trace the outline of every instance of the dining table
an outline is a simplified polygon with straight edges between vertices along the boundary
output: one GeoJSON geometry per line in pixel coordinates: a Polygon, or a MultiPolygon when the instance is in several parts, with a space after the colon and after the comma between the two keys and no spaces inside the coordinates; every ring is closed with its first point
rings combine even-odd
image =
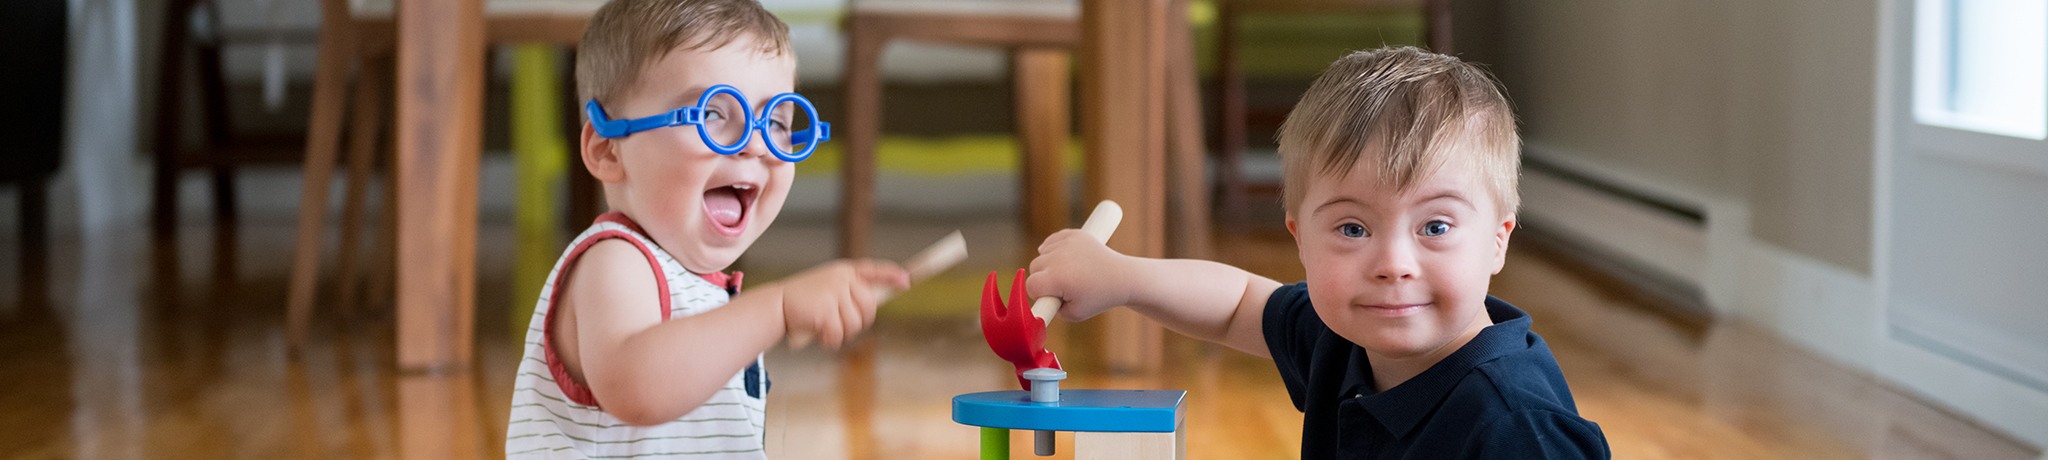
{"type": "MultiPolygon", "coordinates": [[[[397,1],[396,117],[394,173],[397,195],[395,331],[397,363],[402,371],[430,373],[467,368],[473,356],[479,168],[481,155],[486,43],[483,0],[397,1]]],[[[1200,168],[1168,170],[1168,132],[1169,44],[1185,47],[1185,5],[1169,0],[1081,0],[1082,44],[1079,62],[1081,134],[1086,155],[1088,203],[1103,199],[1117,200],[1126,210],[1124,224],[1109,246],[1125,254],[1156,257],[1167,255],[1168,182],[1192,178],[1200,168]]],[[[1160,326],[1121,309],[1104,319],[1109,362],[1112,369],[1156,370],[1162,351],[1160,326]]],[[[1192,113],[1196,108],[1176,103],[1175,111],[1192,113]]],[[[1173,64],[1177,72],[1192,72],[1192,65],[1173,64]]],[[[1188,191],[1175,195],[1200,195],[1205,191],[1188,191]]]]}

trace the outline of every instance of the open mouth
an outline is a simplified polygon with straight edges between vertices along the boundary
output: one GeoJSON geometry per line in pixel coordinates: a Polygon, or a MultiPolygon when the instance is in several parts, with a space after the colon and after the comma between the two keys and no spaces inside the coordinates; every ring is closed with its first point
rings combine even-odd
{"type": "Polygon", "coordinates": [[[753,184],[738,183],[705,190],[703,199],[705,212],[712,227],[720,233],[729,236],[737,236],[745,230],[753,203],[758,195],[758,188],[753,184]]]}

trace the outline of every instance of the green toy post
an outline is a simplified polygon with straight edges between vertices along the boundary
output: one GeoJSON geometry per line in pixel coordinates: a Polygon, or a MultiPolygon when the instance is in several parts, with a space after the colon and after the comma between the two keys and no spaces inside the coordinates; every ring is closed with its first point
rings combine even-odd
{"type": "Polygon", "coordinates": [[[980,459],[985,460],[1009,460],[1010,438],[1009,430],[1004,428],[990,427],[980,427],[981,436],[980,445],[981,452],[980,459]]]}

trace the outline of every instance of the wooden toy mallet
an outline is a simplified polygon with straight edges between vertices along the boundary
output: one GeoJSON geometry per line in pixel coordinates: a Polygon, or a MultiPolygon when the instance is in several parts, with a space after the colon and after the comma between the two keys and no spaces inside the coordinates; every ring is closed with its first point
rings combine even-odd
{"type": "MultiPolygon", "coordinates": [[[[1063,304],[1062,299],[1050,296],[1037,298],[1031,305],[1027,316],[1021,308],[1025,303],[1026,294],[1025,283],[1027,271],[1019,268],[1016,273],[1007,304],[1000,298],[996,272],[991,272],[985,284],[981,308],[981,324],[985,339],[997,355],[1015,366],[1020,386],[1027,390],[1032,388],[1031,382],[1023,377],[1026,371],[1036,368],[1062,369],[1056,355],[1044,348],[1046,329],[1063,304]]],[[[1123,213],[1119,205],[1112,201],[1106,200],[1099,203],[1082,226],[1083,231],[1106,243],[1121,221],[1123,213]]]]}
{"type": "MultiPolygon", "coordinates": [[[[965,259],[968,254],[963,235],[957,229],[904,261],[902,266],[908,272],[911,283],[918,283],[945,271],[965,259]]],[[[792,334],[788,340],[791,348],[804,348],[815,339],[809,334],[792,334]]],[[[884,289],[880,294],[878,303],[886,302],[898,292],[884,289]]]]}

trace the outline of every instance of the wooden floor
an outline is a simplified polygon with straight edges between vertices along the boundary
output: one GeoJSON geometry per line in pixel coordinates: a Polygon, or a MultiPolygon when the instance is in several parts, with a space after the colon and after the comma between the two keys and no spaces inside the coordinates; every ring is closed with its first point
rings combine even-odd
{"type": "MultiPolygon", "coordinates": [[[[365,307],[349,319],[323,305],[315,345],[296,360],[286,355],[281,324],[291,215],[247,211],[238,232],[193,223],[177,241],[157,242],[136,232],[56,236],[41,267],[23,265],[18,240],[0,242],[0,380],[0,458],[453,458],[501,456],[512,375],[518,354],[510,305],[532,302],[513,293],[510,232],[487,221],[483,227],[478,358],[473,370],[446,375],[394,375],[388,307],[365,307]]],[[[1494,291],[1530,311],[1563,366],[1584,415],[1602,425],[1618,458],[1921,458],[2032,459],[2036,452],[1747,326],[1688,325],[1621,298],[1538,252],[1517,249],[1494,291]]],[[[966,228],[975,253],[964,268],[906,294],[858,346],[844,352],[776,350],[770,353],[769,451],[780,459],[972,458],[977,433],[949,421],[951,395],[1012,387],[1008,367],[986,350],[971,316],[986,272],[1022,266],[1028,247],[1004,212],[980,216],[913,215],[887,218],[878,252],[899,257],[950,228],[966,228]]],[[[1054,347],[1075,374],[1067,388],[1167,388],[1188,390],[1191,459],[1293,458],[1298,446],[1300,420],[1269,362],[1175,337],[1169,345],[1168,370],[1157,376],[1106,376],[1091,350],[1091,325],[1056,324],[1054,347]]],[[[830,248],[829,216],[786,215],[742,263],[756,283],[823,259],[830,248]]],[[[1292,246],[1274,224],[1260,234],[1223,238],[1219,258],[1286,281],[1301,277],[1292,246]]],[[[1018,433],[1018,458],[1028,458],[1026,434],[1018,433]]]]}

